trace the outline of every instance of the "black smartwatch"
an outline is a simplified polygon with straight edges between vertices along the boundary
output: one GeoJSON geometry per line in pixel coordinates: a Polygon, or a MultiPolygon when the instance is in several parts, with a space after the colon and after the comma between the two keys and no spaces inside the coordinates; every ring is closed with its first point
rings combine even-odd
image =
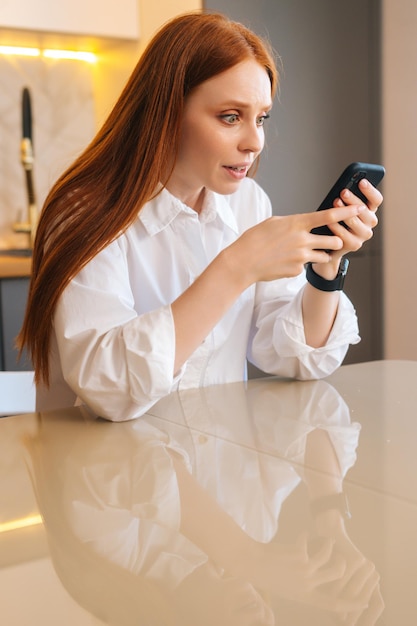
{"type": "Polygon", "coordinates": [[[335,291],[343,289],[345,279],[350,261],[347,258],[343,257],[340,264],[337,276],[332,280],[325,279],[317,274],[314,270],[310,262],[306,264],[306,277],[308,282],[314,287],[319,290],[329,292],[335,291]]]}

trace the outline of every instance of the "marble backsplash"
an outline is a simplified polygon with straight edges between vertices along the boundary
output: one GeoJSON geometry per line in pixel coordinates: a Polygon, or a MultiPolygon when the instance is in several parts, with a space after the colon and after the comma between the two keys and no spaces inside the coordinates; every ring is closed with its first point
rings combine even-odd
{"type": "Polygon", "coordinates": [[[26,247],[27,235],[13,233],[13,223],[20,220],[26,221],[28,201],[25,183],[25,173],[21,163],[20,146],[22,131],[21,101],[23,87],[29,87],[31,97],[34,157],[33,176],[37,205],[40,209],[53,182],[89,142],[95,131],[92,66],[86,62],[63,59],[59,60],[0,55],[0,247],[26,247]]]}

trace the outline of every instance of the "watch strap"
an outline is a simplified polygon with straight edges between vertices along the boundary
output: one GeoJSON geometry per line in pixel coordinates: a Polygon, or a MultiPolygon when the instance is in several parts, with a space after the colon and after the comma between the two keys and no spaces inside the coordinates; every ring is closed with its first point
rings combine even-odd
{"type": "Polygon", "coordinates": [[[329,292],[335,291],[343,289],[345,279],[350,261],[345,257],[343,257],[340,264],[337,276],[333,280],[328,280],[318,275],[314,270],[311,263],[307,263],[306,268],[306,277],[308,282],[314,287],[319,290],[329,292]]]}
{"type": "Polygon", "coordinates": [[[351,518],[351,514],[347,497],[344,493],[337,493],[321,497],[312,501],[310,504],[311,514],[315,517],[329,510],[336,510],[340,512],[346,520],[351,518]]]}

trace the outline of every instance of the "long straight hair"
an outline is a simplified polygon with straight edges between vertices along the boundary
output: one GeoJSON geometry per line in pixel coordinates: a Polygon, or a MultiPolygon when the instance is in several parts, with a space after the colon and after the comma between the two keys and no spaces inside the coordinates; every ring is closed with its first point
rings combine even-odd
{"type": "Polygon", "coordinates": [[[38,225],[33,254],[32,273],[24,322],[17,341],[20,350],[27,348],[33,364],[36,382],[49,383],[49,355],[54,312],[60,295],[73,277],[100,251],[127,229],[135,220],[142,206],[151,199],[168,179],[174,167],[179,144],[184,104],[188,94],[201,83],[249,58],[254,59],[265,69],[270,79],[272,97],[277,90],[278,76],[273,54],[268,44],[244,26],[216,13],[192,13],[173,18],[154,36],[141,57],[107,120],[87,148],[56,182],[46,198],[38,225]]]}

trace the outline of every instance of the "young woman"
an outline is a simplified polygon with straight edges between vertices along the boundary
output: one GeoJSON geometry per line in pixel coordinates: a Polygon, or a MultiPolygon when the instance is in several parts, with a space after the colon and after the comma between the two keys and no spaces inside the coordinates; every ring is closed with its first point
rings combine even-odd
{"type": "Polygon", "coordinates": [[[359,341],[356,316],[352,305],[341,290],[340,267],[344,255],[361,247],[377,224],[376,211],[382,199],[380,193],[364,180],[360,187],[369,201],[366,207],[347,189],[329,210],[289,216],[273,216],[269,199],[251,177],[264,144],[264,129],[277,87],[277,71],[269,47],[247,28],[218,14],[188,14],[174,19],[158,32],[145,51],[107,121],[87,149],[55,184],[45,202],[37,231],[30,294],[19,346],[29,348],[36,374],[39,410],[84,402],[101,417],[116,421],[137,418],[159,399],[176,389],[243,380],[246,374],[246,358],[266,372],[303,379],[326,376],[340,365],[350,344],[359,341]],[[328,224],[335,236],[311,234],[313,227],[328,224]],[[309,262],[315,286],[306,281],[305,266],[309,262]]]}

